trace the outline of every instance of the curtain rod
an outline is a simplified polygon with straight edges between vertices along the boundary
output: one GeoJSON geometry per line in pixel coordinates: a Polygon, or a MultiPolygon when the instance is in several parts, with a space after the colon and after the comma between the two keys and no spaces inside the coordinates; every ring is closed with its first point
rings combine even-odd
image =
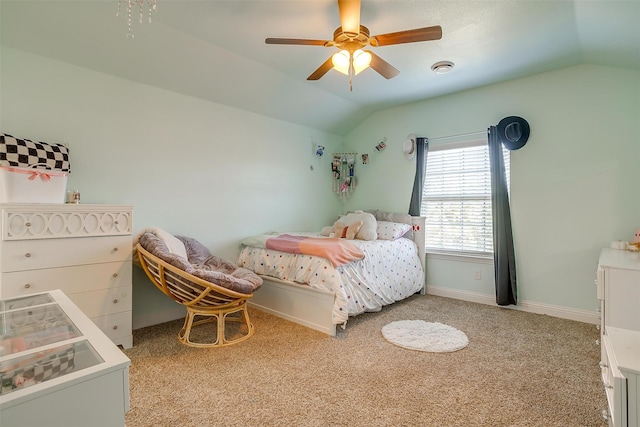
{"type": "Polygon", "coordinates": [[[433,142],[443,140],[457,138],[466,137],[476,135],[481,136],[479,135],[486,136],[487,131],[486,130],[484,131],[478,131],[467,133],[454,135],[431,138],[427,137],[429,142],[433,142]]]}

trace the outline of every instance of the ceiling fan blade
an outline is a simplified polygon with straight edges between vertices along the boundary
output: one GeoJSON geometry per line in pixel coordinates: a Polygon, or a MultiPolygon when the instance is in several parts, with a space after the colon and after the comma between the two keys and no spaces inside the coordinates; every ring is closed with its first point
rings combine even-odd
{"type": "Polygon", "coordinates": [[[370,67],[377,72],[387,79],[390,79],[398,75],[401,72],[384,60],[372,52],[367,50],[366,52],[370,53],[372,58],[371,60],[370,67]]]}
{"type": "Polygon", "coordinates": [[[371,37],[370,42],[371,46],[383,46],[399,44],[434,40],[438,40],[442,38],[442,28],[439,26],[434,26],[430,27],[427,27],[397,32],[378,35],[371,37]]]}
{"type": "Polygon", "coordinates": [[[308,45],[325,46],[330,41],[320,40],[299,39],[281,38],[266,38],[265,41],[266,44],[274,44],[297,45],[308,45]]]}
{"type": "Polygon", "coordinates": [[[307,80],[318,80],[322,77],[330,70],[333,68],[332,57],[329,57],[326,61],[307,78],[307,80]]]}
{"type": "Polygon", "coordinates": [[[338,0],[338,4],[339,8],[342,31],[349,34],[358,35],[360,31],[360,20],[361,0],[338,0]]]}

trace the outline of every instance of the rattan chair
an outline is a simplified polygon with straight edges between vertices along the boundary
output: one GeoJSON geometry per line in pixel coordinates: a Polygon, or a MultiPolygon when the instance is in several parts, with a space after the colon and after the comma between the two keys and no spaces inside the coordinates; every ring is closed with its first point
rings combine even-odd
{"type": "Polygon", "coordinates": [[[183,327],[178,334],[178,338],[181,343],[194,347],[220,347],[238,343],[247,339],[253,335],[255,331],[248,314],[246,301],[254,295],[237,292],[207,281],[192,275],[164,261],[146,250],[139,242],[136,247],[140,264],[148,277],[164,294],[186,307],[187,313],[183,327]],[[191,342],[190,337],[193,326],[217,322],[217,336],[214,342],[210,343],[191,342]],[[240,323],[242,331],[237,333],[231,338],[227,338],[225,327],[228,322],[240,323]]]}

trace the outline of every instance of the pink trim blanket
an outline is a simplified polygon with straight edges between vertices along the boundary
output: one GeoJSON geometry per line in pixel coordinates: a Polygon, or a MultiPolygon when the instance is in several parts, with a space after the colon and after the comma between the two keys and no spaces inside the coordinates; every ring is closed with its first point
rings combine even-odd
{"type": "Polygon", "coordinates": [[[242,242],[243,245],[269,249],[288,253],[310,255],[324,258],[330,261],[334,267],[344,265],[354,261],[364,259],[364,254],[361,249],[346,239],[285,234],[275,236],[273,235],[265,235],[255,236],[242,242]]]}

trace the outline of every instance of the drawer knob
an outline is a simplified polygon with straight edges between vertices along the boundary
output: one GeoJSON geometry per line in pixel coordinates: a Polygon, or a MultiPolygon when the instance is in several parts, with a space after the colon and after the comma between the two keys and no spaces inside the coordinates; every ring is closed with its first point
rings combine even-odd
{"type": "Polygon", "coordinates": [[[118,302],[118,299],[114,299],[113,302],[115,304],[119,303],[118,302]]]}
{"type": "Polygon", "coordinates": [[[119,251],[118,250],[118,247],[116,247],[112,250],[115,252],[119,251]]]}
{"type": "Polygon", "coordinates": [[[118,328],[117,324],[116,326],[115,324],[112,328],[113,330],[117,330],[118,328]]]}
{"type": "Polygon", "coordinates": [[[31,285],[27,283],[27,284],[24,285],[25,290],[26,289],[28,289],[32,286],[31,285]]]}
{"type": "Polygon", "coordinates": [[[118,277],[118,273],[113,273],[112,277],[117,278],[118,277]]]}
{"type": "Polygon", "coordinates": [[[25,225],[26,227],[30,227],[32,224],[30,222],[26,222],[25,225]]]}
{"type": "Polygon", "coordinates": [[[25,255],[23,255],[27,258],[30,258],[31,256],[31,254],[29,253],[25,253],[25,255]]]}

